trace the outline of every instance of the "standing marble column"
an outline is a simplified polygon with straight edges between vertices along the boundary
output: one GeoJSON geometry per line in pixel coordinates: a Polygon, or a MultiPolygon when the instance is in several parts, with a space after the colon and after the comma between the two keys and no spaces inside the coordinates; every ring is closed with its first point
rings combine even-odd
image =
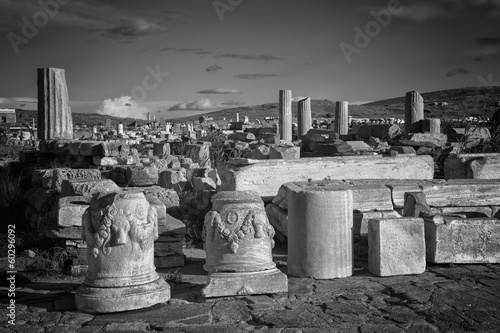
{"type": "Polygon", "coordinates": [[[298,102],[298,138],[300,139],[312,128],[311,105],[311,99],[308,97],[298,102]]]}
{"type": "Polygon", "coordinates": [[[291,142],[292,140],[292,90],[279,90],[279,121],[280,139],[291,142]]]}
{"type": "Polygon", "coordinates": [[[37,132],[39,140],[66,139],[73,139],[73,124],[64,70],[55,68],[37,68],[37,75],[38,97],[38,128],[37,132]]]}
{"type": "Polygon", "coordinates": [[[405,134],[421,132],[421,122],[424,118],[424,102],[422,96],[418,92],[414,91],[406,92],[405,111],[405,134]]]}
{"type": "Polygon", "coordinates": [[[124,130],[123,123],[120,122],[117,126],[117,133],[118,135],[122,135],[124,134],[124,130]]]}
{"type": "Polygon", "coordinates": [[[340,135],[347,135],[348,133],[348,102],[346,101],[337,101],[335,105],[335,132],[339,134],[340,135]]]}

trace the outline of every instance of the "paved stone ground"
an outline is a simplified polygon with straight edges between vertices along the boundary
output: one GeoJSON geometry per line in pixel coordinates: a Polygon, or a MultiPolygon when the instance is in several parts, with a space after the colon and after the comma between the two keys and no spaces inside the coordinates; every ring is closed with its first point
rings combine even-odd
{"type": "MultiPolygon", "coordinates": [[[[172,299],[166,304],[161,304],[147,309],[113,314],[95,315],[80,313],[74,308],[74,292],[83,279],[27,283],[16,291],[16,326],[6,324],[7,287],[0,288],[1,302],[1,313],[0,332],[44,332],[48,333],[77,332],[244,332],[422,332],[500,332],[500,264],[454,265],[429,265],[425,273],[417,276],[375,277],[367,272],[367,261],[357,261],[355,275],[349,278],[332,280],[314,280],[289,277],[289,293],[282,294],[224,298],[204,300],[200,293],[207,277],[203,269],[202,251],[191,250],[187,255],[190,260],[186,266],[180,269],[183,274],[183,282],[179,284],[170,283],[172,291],[172,299]]],[[[281,269],[286,272],[286,254],[277,252],[275,257],[281,269]]]]}

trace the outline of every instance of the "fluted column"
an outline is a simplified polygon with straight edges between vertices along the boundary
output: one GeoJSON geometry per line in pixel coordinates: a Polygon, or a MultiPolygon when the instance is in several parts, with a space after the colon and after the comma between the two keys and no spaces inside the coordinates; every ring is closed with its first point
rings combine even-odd
{"type": "Polygon", "coordinates": [[[347,135],[348,133],[348,102],[346,101],[337,101],[335,105],[335,132],[339,134],[340,135],[347,135]]]}
{"type": "Polygon", "coordinates": [[[351,190],[337,189],[326,189],[319,187],[302,187],[297,185],[289,187],[288,216],[288,274],[293,276],[320,279],[331,279],[351,276],[353,269],[353,245],[352,241],[353,201],[353,194],[351,190]]]}
{"type": "Polygon", "coordinates": [[[292,90],[280,90],[279,95],[279,121],[280,139],[292,142],[292,90]]]}
{"type": "Polygon", "coordinates": [[[38,139],[42,140],[61,139],[73,139],[73,124],[64,70],[55,68],[37,68],[37,75],[38,97],[38,139]]]}
{"type": "Polygon", "coordinates": [[[306,135],[309,130],[312,126],[311,107],[311,99],[308,97],[298,102],[298,139],[302,138],[302,136],[306,135]]]}
{"type": "Polygon", "coordinates": [[[424,119],[424,102],[422,96],[418,92],[414,91],[406,92],[405,111],[405,134],[421,132],[421,123],[420,121],[424,119]]]}

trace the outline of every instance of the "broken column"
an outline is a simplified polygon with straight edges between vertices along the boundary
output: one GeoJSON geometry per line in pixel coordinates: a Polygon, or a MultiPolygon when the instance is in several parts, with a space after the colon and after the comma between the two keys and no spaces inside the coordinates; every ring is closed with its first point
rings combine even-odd
{"type": "Polygon", "coordinates": [[[298,102],[298,139],[302,138],[302,136],[306,135],[308,131],[312,128],[311,107],[311,99],[308,97],[298,102]]]}
{"type": "Polygon", "coordinates": [[[293,276],[320,279],[327,279],[347,277],[352,275],[353,269],[353,191],[346,189],[337,189],[333,188],[323,189],[319,187],[295,186],[291,185],[289,189],[288,216],[289,221],[288,230],[288,274],[293,276]]]}
{"type": "Polygon", "coordinates": [[[38,128],[37,132],[39,140],[66,139],[73,139],[73,124],[64,70],[55,68],[37,68],[37,75],[38,97],[38,128]]]}
{"type": "Polygon", "coordinates": [[[143,308],[168,301],[170,297],[170,286],[157,274],[154,262],[154,242],[158,237],[157,213],[155,208],[149,204],[142,192],[122,191],[124,192],[104,193],[94,196],[83,218],[82,229],[82,239],[87,242],[88,271],[85,281],[77,290],[75,296],[75,305],[78,310],[91,313],[101,313],[127,311],[143,308]]]}
{"type": "Polygon", "coordinates": [[[421,132],[421,122],[424,118],[424,102],[422,96],[418,92],[414,91],[406,92],[405,111],[405,134],[421,132]]]}
{"type": "Polygon", "coordinates": [[[210,297],[278,293],[288,291],[288,283],[286,275],[277,269],[272,259],[273,238],[275,231],[268,221],[263,202],[257,193],[250,191],[237,192],[229,191],[216,193],[212,198],[213,208],[205,217],[203,236],[206,253],[206,263],[203,268],[208,272],[207,284],[202,290],[202,296],[210,297]]]}
{"type": "Polygon", "coordinates": [[[340,135],[347,135],[348,133],[348,102],[346,101],[337,101],[335,105],[335,132],[339,134],[340,135]]]}
{"type": "Polygon", "coordinates": [[[122,123],[120,122],[117,126],[117,134],[119,135],[123,135],[124,133],[124,128],[122,123]]]}
{"type": "Polygon", "coordinates": [[[280,139],[291,142],[292,140],[292,90],[279,90],[279,127],[280,139]]]}

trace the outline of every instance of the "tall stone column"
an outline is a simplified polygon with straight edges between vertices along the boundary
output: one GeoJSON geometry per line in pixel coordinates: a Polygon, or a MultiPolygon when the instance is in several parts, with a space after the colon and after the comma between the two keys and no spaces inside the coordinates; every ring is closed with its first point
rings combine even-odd
{"type": "Polygon", "coordinates": [[[311,99],[308,97],[298,102],[298,138],[301,139],[312,127],[311,104],[311,99]]]}
{"type": "Polygon", "coordinates": [[[119,135],[123,135],[124,133],[124,128],[123,123],[120,122],[117,126],[117,134],[119,135]]]}
{"type": "Polygon", "coordinates": [[[38,97],[38,128],[37,132],[39,140],[66,139],[73,139],[73,124],[64,70],[55,68],[37,68],[37,75],[38,97]]]}
{"type": "Polygon", "coordinates": [[[346,101],[337,101],[335,105],[335,132],[339,134],[340,135],[347,135],[348,133],[348,102],[346,101]]]}
{"type": "Polygon", "coordinates": [[[285,140],[291,142],[292,140],[292,90],[279,90],[279,121],[280,139],[285,140]]]}
{"type": "Polygon", "coordinates": [[[288,274],[293,276],[320,279],[331,279],[351,276],[353,271],[353,244],[352,240],[353,214],[353,194],[352,190],[317,187],[304,187],[295,185],[289,186],[288,217],[288,274]]]}
{"type": "Polygon", "coordinates": [[[422,96],[418,92],[414,91],[406,92],[405,111],[405,134],[421,132],[421,122],[424,118],[424,102],[422,96]]]}

